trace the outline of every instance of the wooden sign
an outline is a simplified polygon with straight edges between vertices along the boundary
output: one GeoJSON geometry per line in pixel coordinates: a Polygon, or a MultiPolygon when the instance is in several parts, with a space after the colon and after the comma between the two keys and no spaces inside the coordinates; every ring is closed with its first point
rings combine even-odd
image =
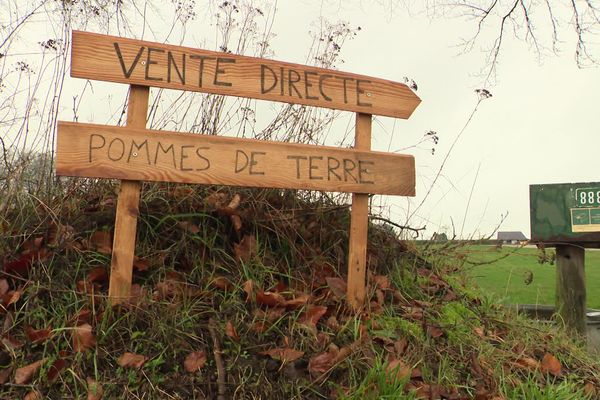
{"type": "Polygon", "coordinates": [[[59,122],[56,169],[57,175],[122,179],[117,203],[109,291],[109,299],[113,305],[127,300],[130,294],[141,181],[159,181],[352,192],[351,219],[349,237],[347,300],[357,312],[366,305],[366,260],[369,208],[369,194],[415,195],[415,162],[413,156],[370,152],[372,114],[408,119],[421,100],[404,84],[355,74],[301,65],[84,32],[72,31],[71,77],[130,84],[126,127],[59,122]],[[150,86],[244,97],[352,111],[356,112],[355,149],[347,149],[149,130],[145,130],[150,86]]]}
{"type": "Polygon", "coordinates": [[[412,156],[359,150],[234,138],[210,135],[202,135],[88,124],[60,122],[58,126],[58,139],[56,169],[57,175],[148,181],[160,181],[257,187],[321,190],[326,191],[401,195],[415,196],[415,162],[412,156]]]}
{"type": "Polygon", "coordinates": [[[408,119],[421,101],[411,89],[401,83],[349,73],[289,63],[137,40],[77,31],[73,31],[72,46],[71,76],[80,78],[209,93],[267,100],[350,111],[408,119]]]}

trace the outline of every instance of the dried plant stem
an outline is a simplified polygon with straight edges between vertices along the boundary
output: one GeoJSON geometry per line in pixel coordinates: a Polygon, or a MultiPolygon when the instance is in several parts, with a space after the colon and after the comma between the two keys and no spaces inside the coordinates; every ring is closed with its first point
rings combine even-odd
{"type": "Polygon", "coordinates": [[[217,386],[218,400],[225,400],[226,388],[226,372],[222,356],[221,347],[219,339],[217,335],[216,327],[216,323],[211,317],[208,324],[208,328],[213,341],[213,351],[215,358],[215,362],[217,369],[217,386]]]}

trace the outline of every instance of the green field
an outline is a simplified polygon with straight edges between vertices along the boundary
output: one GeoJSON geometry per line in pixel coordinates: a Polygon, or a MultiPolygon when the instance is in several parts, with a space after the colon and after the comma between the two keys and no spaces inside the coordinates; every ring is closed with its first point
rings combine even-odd
{"type": "MultiPolygon", "coordinates": [[[[493,294],[505,304],[554,304],[555,286],[555,266],[548,263],[542,264],[538,262],[538,250],[534,248],[520,248],[504,246],[501,250],[493,246],[481,246],[469,247],[468,258],[472,262],[493,261],[489,264],[471,266],[467,264],[471,275],[484,292],[493,294]],[[510,253],[505,259],[501,257],[510,253]],[[529,284],[525,282],[533,278],[529,284]]],[[[585,262],[587,289],[587,304],[589,308],[600,308],[600,251],[587,249],[585,262]]],[[[548,249],[546,254],[551,255],[555,250],[548,249]]]]}

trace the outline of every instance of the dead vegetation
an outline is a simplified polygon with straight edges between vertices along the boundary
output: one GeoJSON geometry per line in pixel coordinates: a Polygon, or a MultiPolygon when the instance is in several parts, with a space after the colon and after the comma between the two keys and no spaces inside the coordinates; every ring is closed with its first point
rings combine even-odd
{"type": "Polygon", "coordinates": [[[560,332],[511,314],[474,289],[461,272],[461,261],[448,255],[434,261],[435,252],[423,253],[411,243],[402,242],[388,225],[370,225],[368,291],[370,304],[356,316],[345,303],[348,208],[323,196],[291,191],[226,190],[222,188],[160,184],[146,185],[143,194],[131,299],[123,306],[110,308],[106,302],[115,202],[113,183],[71,182],[45,204],[23,193],[19,206],[8,210],[1,222],[2,273],[0,277],[2,340],[0,379],[3,398],[213,398],[360,398],[491,399],[524,398],[514,393],[550,393],[558,399],[583,398],[585,392],[594,398],[599,383],[598,370],[582,349],[560,332]]]}

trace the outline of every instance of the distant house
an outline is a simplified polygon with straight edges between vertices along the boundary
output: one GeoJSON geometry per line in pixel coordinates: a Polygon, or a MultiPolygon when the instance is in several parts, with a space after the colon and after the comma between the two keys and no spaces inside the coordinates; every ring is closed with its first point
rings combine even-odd
{"type": "Polygon", "coordinates": [[[431,238],[432,241],[444,242],[448,241],[448,239],[446,233],[440,233],[434,232],[431,238]]]}
{"type": "Polygon", "coordinates": [[[497,234],[497,240],[505,244],[517,244],[525,242],[529,239],[520,231],[499,231],[497,234]]]}

